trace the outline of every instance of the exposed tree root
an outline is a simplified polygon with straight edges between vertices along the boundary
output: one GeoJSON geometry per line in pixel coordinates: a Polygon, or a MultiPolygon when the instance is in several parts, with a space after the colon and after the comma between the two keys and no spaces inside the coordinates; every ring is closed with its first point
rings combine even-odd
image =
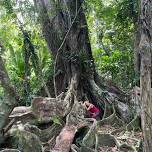
{"type": "Polygon", "coordinates": [[[56,140],[56,144],[52,151],[53,152],[69,152],[74,138],[77,128],[76,127],[71,125],[72,126],[66,126],[64,127],[59,135],[56,140]]]}
{"type": "Polygon", "coordinates": [[[120,127],[124,125],[124,121],[119,118],[118,117],[116,114],[115,108],[113,105],[113,114],[106,118],[104,118],[100,121],[98,123],[99,127],[101,125],[110,125],[116,127],[120,127]]]}
{"type": "Polygon", "coordinates": [[[0,152],[21,152],[19,150],[15,149],[5,149],[1,151],[0,152]]]}
{"type": "Polygon", "coordinates": [[[52,137],[56,137],[60,132],[63,127],[63,123],[61,124],[62,123],[58,124],[54,123],[54,124],[50,126],[46,129],[42,130],[37,127],[38,126],[27,124],[25,124],[25,130],[35,134],[39,137],[42,142],[46,142],[50,140],[52,137]]]}
{"type": "MultiPolygon", "coordinates": [[[[35,148],[36,152],[69,152],[70,150],[73,152],[97,152],[103,146],[107,146],[112,147],[116,146],[120,149],[125,151],[126,149],[131,151],[135,149],[134,147],[130,146],[126,143],[122,144],[119,143],[115,136],[116,132],[121,132],[126,129],[133,129],[136,121],[138,117],[132,120],[126,127],[124,117],[120,117],[119,113],[117,108],[119,103],[116,97],[109,93],[104,97],[105,101],[105,107],[104,116],[102,120],[98,121],[92,118],[85,118],[85,109],[82,103],[78,101],[78,94],[75,92],[77,87],[77,77],[72,79],[71,84],[67,93],[63,93],[56,98],[44,98],[40,97],[33,99],[31,107],[21,107],[15,108],[9,118],[11,120],[8,124],[4,129],[5,132],[4,135],[14,140],[14,143],[12,143],[12,146],[24,152],[28,149],[27,152],[32,151],[34,152],[33,147],[30,147],[29,142],[39,146],[35,148]],[[82,128],[86,127],[90,128],[88,130],[82,139],[81,143],[78,147],[73,143],[76,133],[82,128]],[[100,130],[100,126],[106,126],[108,125],[117,129],[109,134],[105,132],[100,130]],[[42,129],[38,126],[41,124],[46,124],[47,128],[42,129]],[[109,114],[108,108],[109,104],[110,103],[111,109],[109,114]],[[24,145],[21,150],[19,145],[24,145]],[[113,103],[109,102],[113,100],[113,103]]],[[[93,91],[96,97],[101,101],[102,97],[99,96],[103,93],[99,89],[97,85],[93,84],[96,89],[93,91]]]]}
{"type": "Polygon", "coordinates": [[[127,124],[124,125],[110,133],[112,134],[113,134],[113,135],[123,131],[127,131],[126,130],[128,131],[133,130],[137,130],[141,129],[140,126],[140,117],[141,116],[137,115],[133,118],[135,119],[131,119],[133,120],[131,121],[127,124]]]}
{"type": "Polygon", "coordinates": [[[77,152],[81,150],[74,144],[71,145],[71,151],[73,152],[77,152]]]}

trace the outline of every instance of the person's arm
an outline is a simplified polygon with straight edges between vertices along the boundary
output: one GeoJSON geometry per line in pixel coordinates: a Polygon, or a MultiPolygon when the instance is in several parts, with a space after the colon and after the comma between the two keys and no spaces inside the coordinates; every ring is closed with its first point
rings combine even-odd
{"type": "Polygon", "coordinates": [[[84,108],[87,110],[87,107],[85,103],[83,103],[84,108]]]}
{"type": "Polygon", "coordinates": [[[91,113],[91,117],[94,118],[96,117],[96,113],[91,113]]]}
{"type": "Polygon", "coordinates": [[[87,109],[87,110],[91,110],[89,109],[93,108],[94,105],[92,104],[91,103],[87,109]]]}

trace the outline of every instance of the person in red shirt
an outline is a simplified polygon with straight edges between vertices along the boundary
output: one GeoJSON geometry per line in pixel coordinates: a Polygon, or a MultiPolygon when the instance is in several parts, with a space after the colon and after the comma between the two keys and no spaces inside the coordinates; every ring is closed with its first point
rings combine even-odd
{"type": "Polygon", "coordinates": [[[98,108],[88,101],[85,101],[84,104],[85,107],[88,112],[89,116],[89,117],[97,119],[98,117],[99,119],[100,111],[98,108]]]}

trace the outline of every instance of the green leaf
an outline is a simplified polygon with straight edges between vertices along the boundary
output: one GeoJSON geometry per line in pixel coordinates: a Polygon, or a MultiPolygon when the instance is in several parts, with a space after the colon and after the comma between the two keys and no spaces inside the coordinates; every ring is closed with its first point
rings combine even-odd
{"type": "Polygon", "coordinates": [[[54,116],[52,119],[52,120],[55,124],[62,125],[61,122],[60,118],[58,116],[54,116]]]}

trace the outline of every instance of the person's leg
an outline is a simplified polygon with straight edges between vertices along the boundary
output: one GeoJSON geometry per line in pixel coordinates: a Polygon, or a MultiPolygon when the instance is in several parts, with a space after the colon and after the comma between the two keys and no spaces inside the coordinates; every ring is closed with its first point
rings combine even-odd
{"type": "Polygon", "coordinates": [[[100,113],[98,113],[100,112],[96,113],[95,119],[98,120],[100,120],[100,113]]]}

